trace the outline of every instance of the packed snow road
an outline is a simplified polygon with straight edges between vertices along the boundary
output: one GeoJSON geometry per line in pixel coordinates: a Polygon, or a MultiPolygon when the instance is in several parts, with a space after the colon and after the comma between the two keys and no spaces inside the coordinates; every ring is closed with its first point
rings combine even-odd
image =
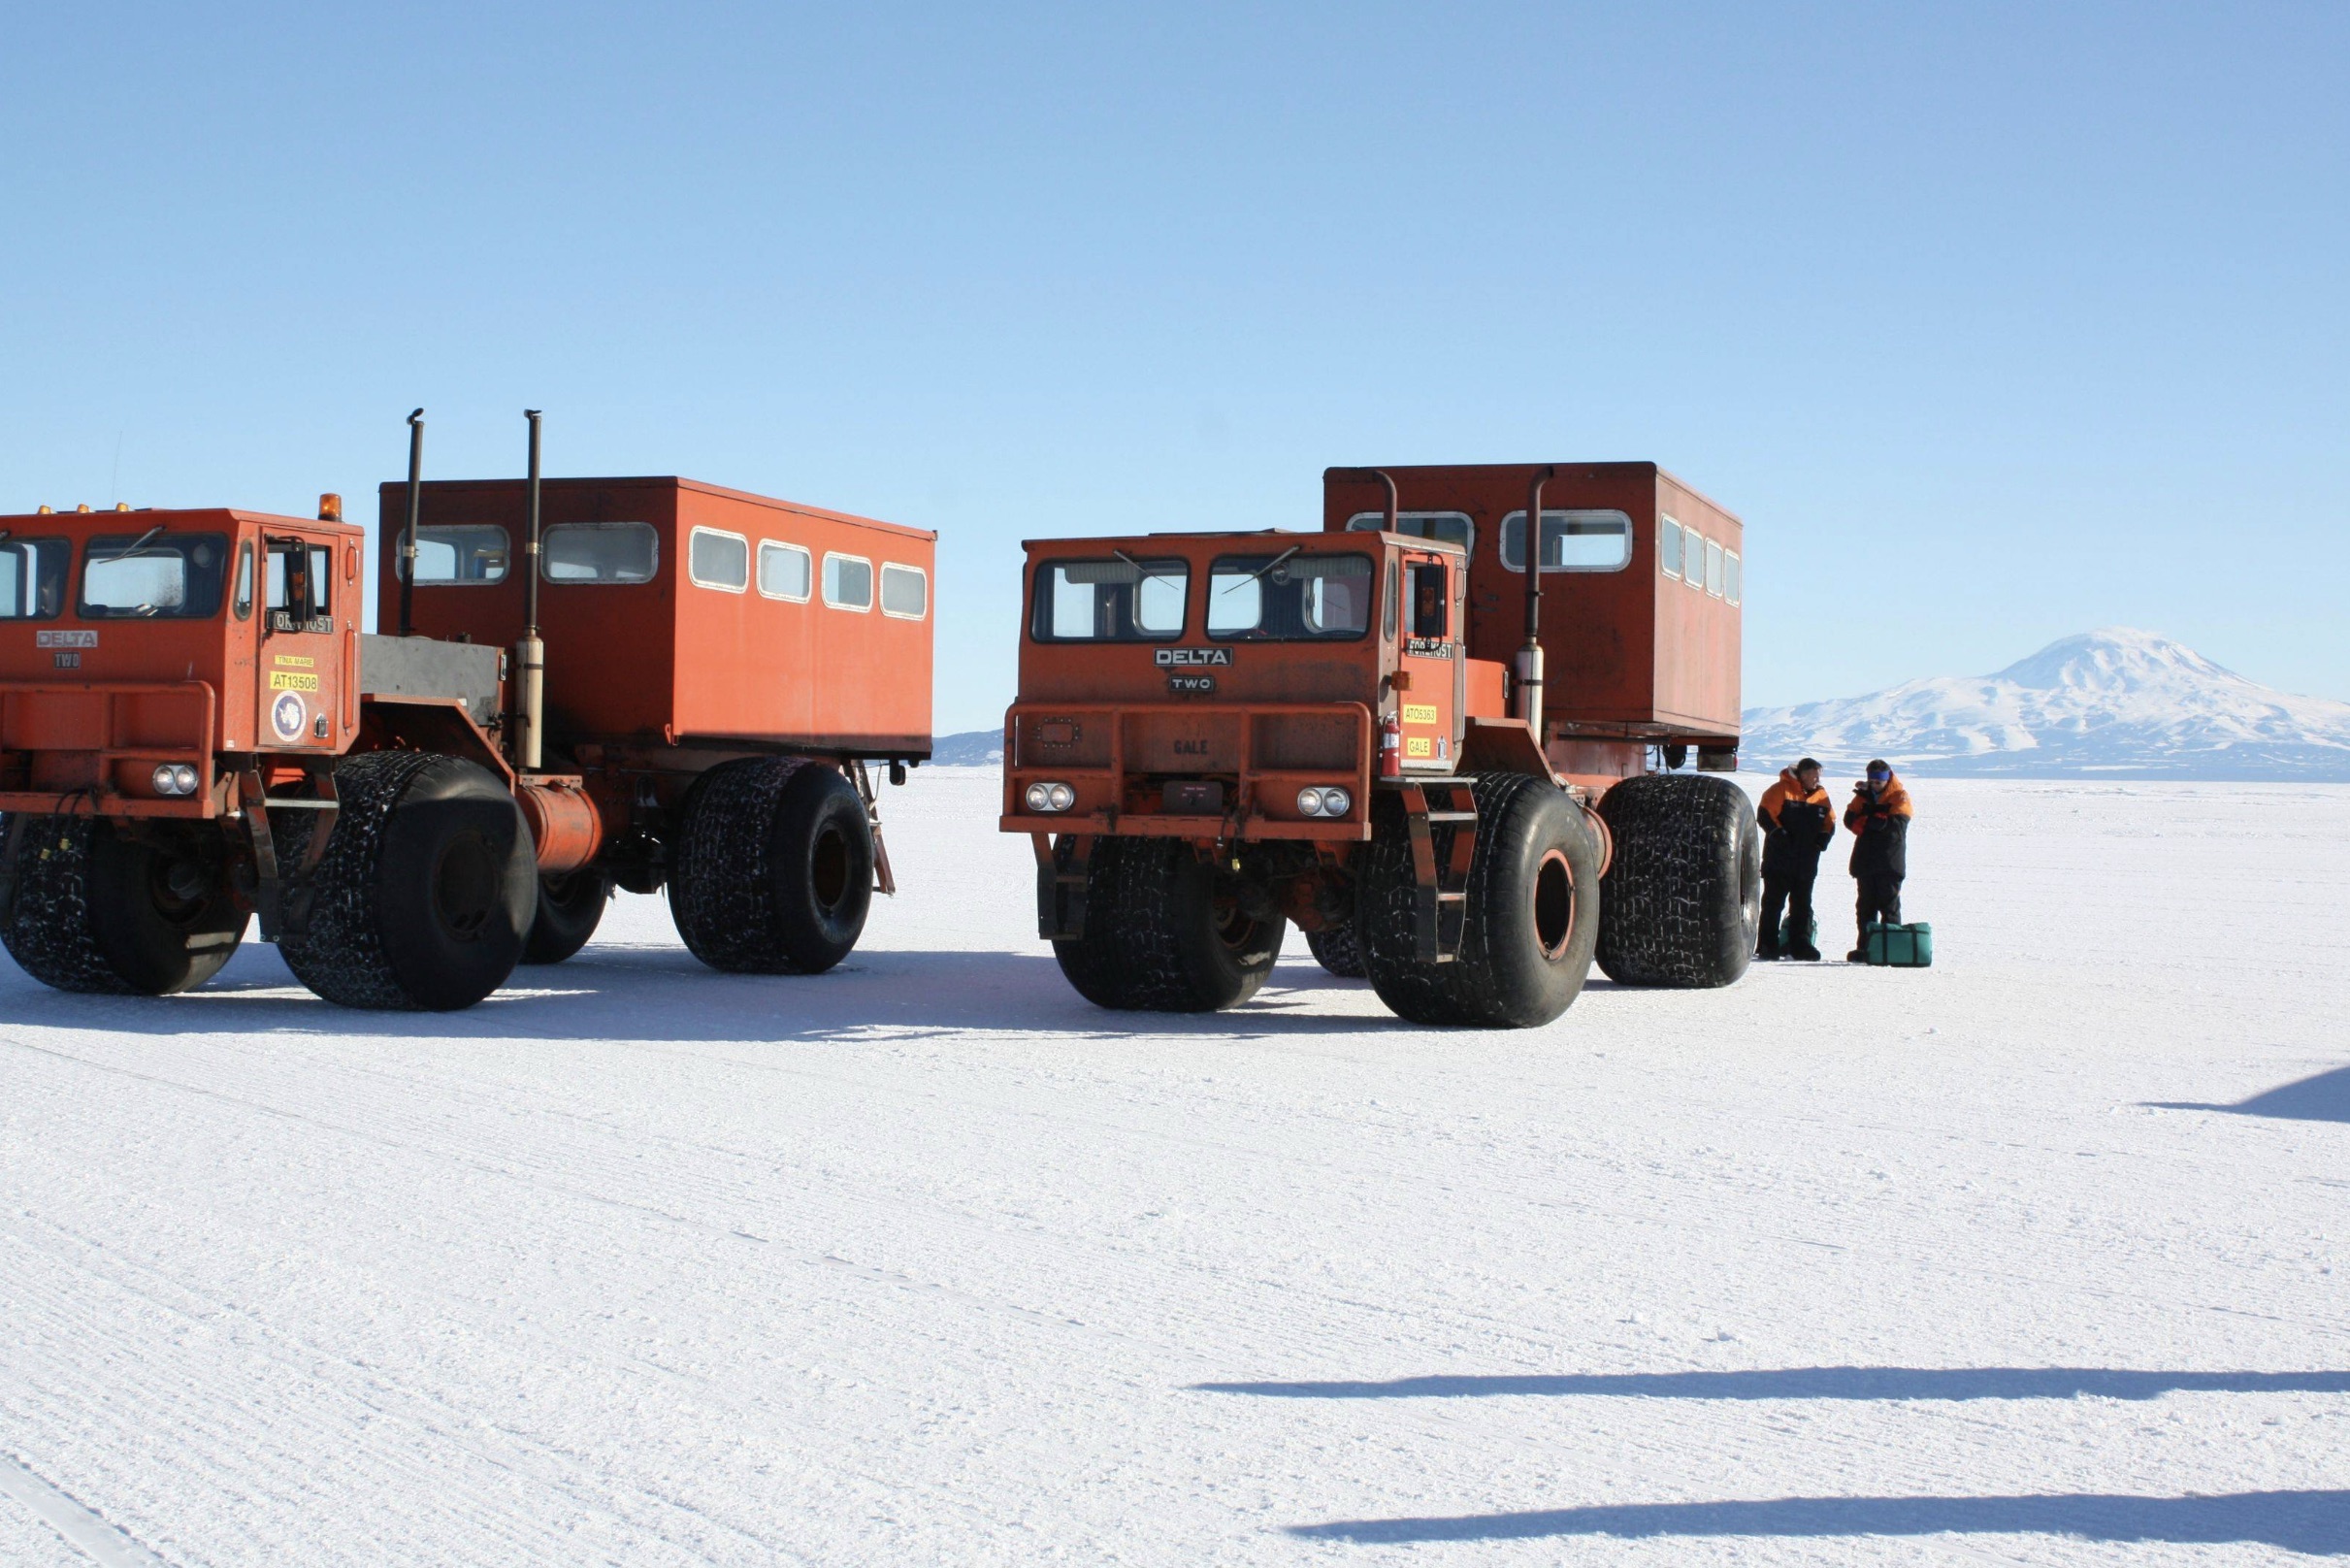
{"type": "MultiPolygon", "coordinates": [[[[1033,937],[1028,849],[994,833],[995,774],[937,769],[888,800],[901,887],[846,967],[817,979],[730,979],[698,968],[651,900],[627,899],[582,957],[455,1017],[352,1015],[312,999],[256,944],[204,994],[158,1002],[52,996],[0,964],[0,1563],[369,1563],[2260,1562],[2350,1552],[2350,788],[1919,783],[1909,908],[1937,926],[1938,968],[1920,973],[1779,964],[1719,994],[1591,990],[1553,1027],[1516,1035],[1416,1032],[1294,953],[1256,1006],[1202,1020],[1109,1016],[1078,1000],[1033,937]]],[[[1849,941],[1841,840],[1823,879],[1823,948],[1849,941]]]]}

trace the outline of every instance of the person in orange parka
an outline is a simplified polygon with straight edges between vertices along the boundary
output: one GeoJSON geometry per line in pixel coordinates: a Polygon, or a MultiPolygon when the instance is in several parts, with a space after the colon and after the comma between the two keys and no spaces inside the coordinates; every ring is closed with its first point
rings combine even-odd
{"type": "Polygon", "coordinates": [[[1900,924],[1900,890],[1906,874],[1906,842],[1913,809],[1906,787],[1882,759],[1869,762],[1866,778],[1855,785],[1855,793],[1844,815],[1844,826],[1856,835],[1849,867],[1858,884],[1856,916],[1859,932],[1849,962],[1866,962],[1866,931],[1873,923],[1900,924]]]}
{"type": "Polygon", "coordinates": [[[1821,764],[1808,756],[1780,773],[1779,780],[1765,791],[1756,813],[1764,833],[1762,916],[1755,957],[1763,961],[1780,957],[1816,962],[1821,956],[1811,938],[1813,925],[1812,889],[1820,857],[1836,831],[1832,800],[1820,784],[1821,764]],[[1782,953],[1779,938],[1783,908],[1791,936],[1782,953]]]}

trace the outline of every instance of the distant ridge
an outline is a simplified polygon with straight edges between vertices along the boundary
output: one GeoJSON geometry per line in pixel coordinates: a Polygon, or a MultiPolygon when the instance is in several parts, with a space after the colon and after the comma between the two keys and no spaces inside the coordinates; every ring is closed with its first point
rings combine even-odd
{"type": "Polygon", "coordinates": [[[934,736],[931,764],[935,766],[999,766],[1002,760],[1003,740],[1002,729],[993,729],[934,736]]]}
{"type": "Polygon", "coordinates": [[[1745,712],[1741,761],[1749,769],[1769,770],[1809,753],[1840,772],[1877,755],[1920,775],[2350,782],[2350,703],[2283,693],[2238,676],[2175,641],[2140,630],[2108,628],[2064,638],[1991,675],[1915,679],[1868,696],[1745,712]]]}

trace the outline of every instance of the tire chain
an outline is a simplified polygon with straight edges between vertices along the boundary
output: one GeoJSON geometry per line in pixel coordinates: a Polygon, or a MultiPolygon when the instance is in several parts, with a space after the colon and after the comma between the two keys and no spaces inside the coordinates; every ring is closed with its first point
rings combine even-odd
{"type": "MultiPolygon", "coordinates": [[[[1622,984],[1681,988],[1715,988],[1739,977],[1743,963],[1723,972],[1718,906],[1725,896],[1739,903],[1741,820],[1751,816],[1743,792],[1726,781],[1689,774],[1638,776],[1616,784],[1602,799],[1600,811],[1615,836],[1615,860],[1602,885],[1602,916],[1597,960],[1605,974],[1622,984]]],[[[1750,933],[1742,942],[1751,952],[1750,933]]]]}
{"type": "MultiPolygon", "coordinates": [[[[311,874],[312,898],[306,934],[281,936],[278,947],[287,965],[307,988],[328,1001],[354,1008],[414,1011],[419,1006],[396,981],[380,941],[378,848],[392,815],[406,789],[421,771],[442,759],[425,752],[382,751],[347,757],[337,767],[335,778],[339,806],[322,860],[311,874]]],[[[279,865],[300,865],[322,812],[299,811],[278,835],[279,865]]]]}

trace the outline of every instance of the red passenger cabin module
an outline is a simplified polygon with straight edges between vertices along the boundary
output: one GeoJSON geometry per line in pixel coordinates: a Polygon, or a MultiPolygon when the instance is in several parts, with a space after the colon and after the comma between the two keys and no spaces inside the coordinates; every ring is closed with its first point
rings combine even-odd
{"type": "MultiPolygon", "coordinates": [[[[921,761],[930,754],[933,533],[673,477],[542,480],[543,556],[539,616],[545,646],[548,744],[741,742],[853,758],[921,761]]],[[[425,482],[422,492],[414,631],[511,648],[525,627],[521,552],[528,531],[523,480],[425,482]]],[[[381,486],[378,547],[387,597],[397,591],[399,536],[407,514],[407,485],[381,486]]]]}
{"type": "MultiPolygon", "coordinates": [[[[1650,462],[1391,467],[1401,532],[1458,542],[1469,551],[1469,648],[1475,659],[1509,662],[1525,638],[1524,518],[1530,483],[1543,474],[1541,642],[1547,653],[1543,741],[1555,770],[1596,789],[1645,770],[1649,745],[1695,751],[1700,768],[1727,770],[1734,766],[1740,729],[1744,527],[1738,518],[1650,462]]],[[[1382,529],[1388,497],[1372,471],[1334,468],[1325,474],[1324,529],[1382,529]]]]}

